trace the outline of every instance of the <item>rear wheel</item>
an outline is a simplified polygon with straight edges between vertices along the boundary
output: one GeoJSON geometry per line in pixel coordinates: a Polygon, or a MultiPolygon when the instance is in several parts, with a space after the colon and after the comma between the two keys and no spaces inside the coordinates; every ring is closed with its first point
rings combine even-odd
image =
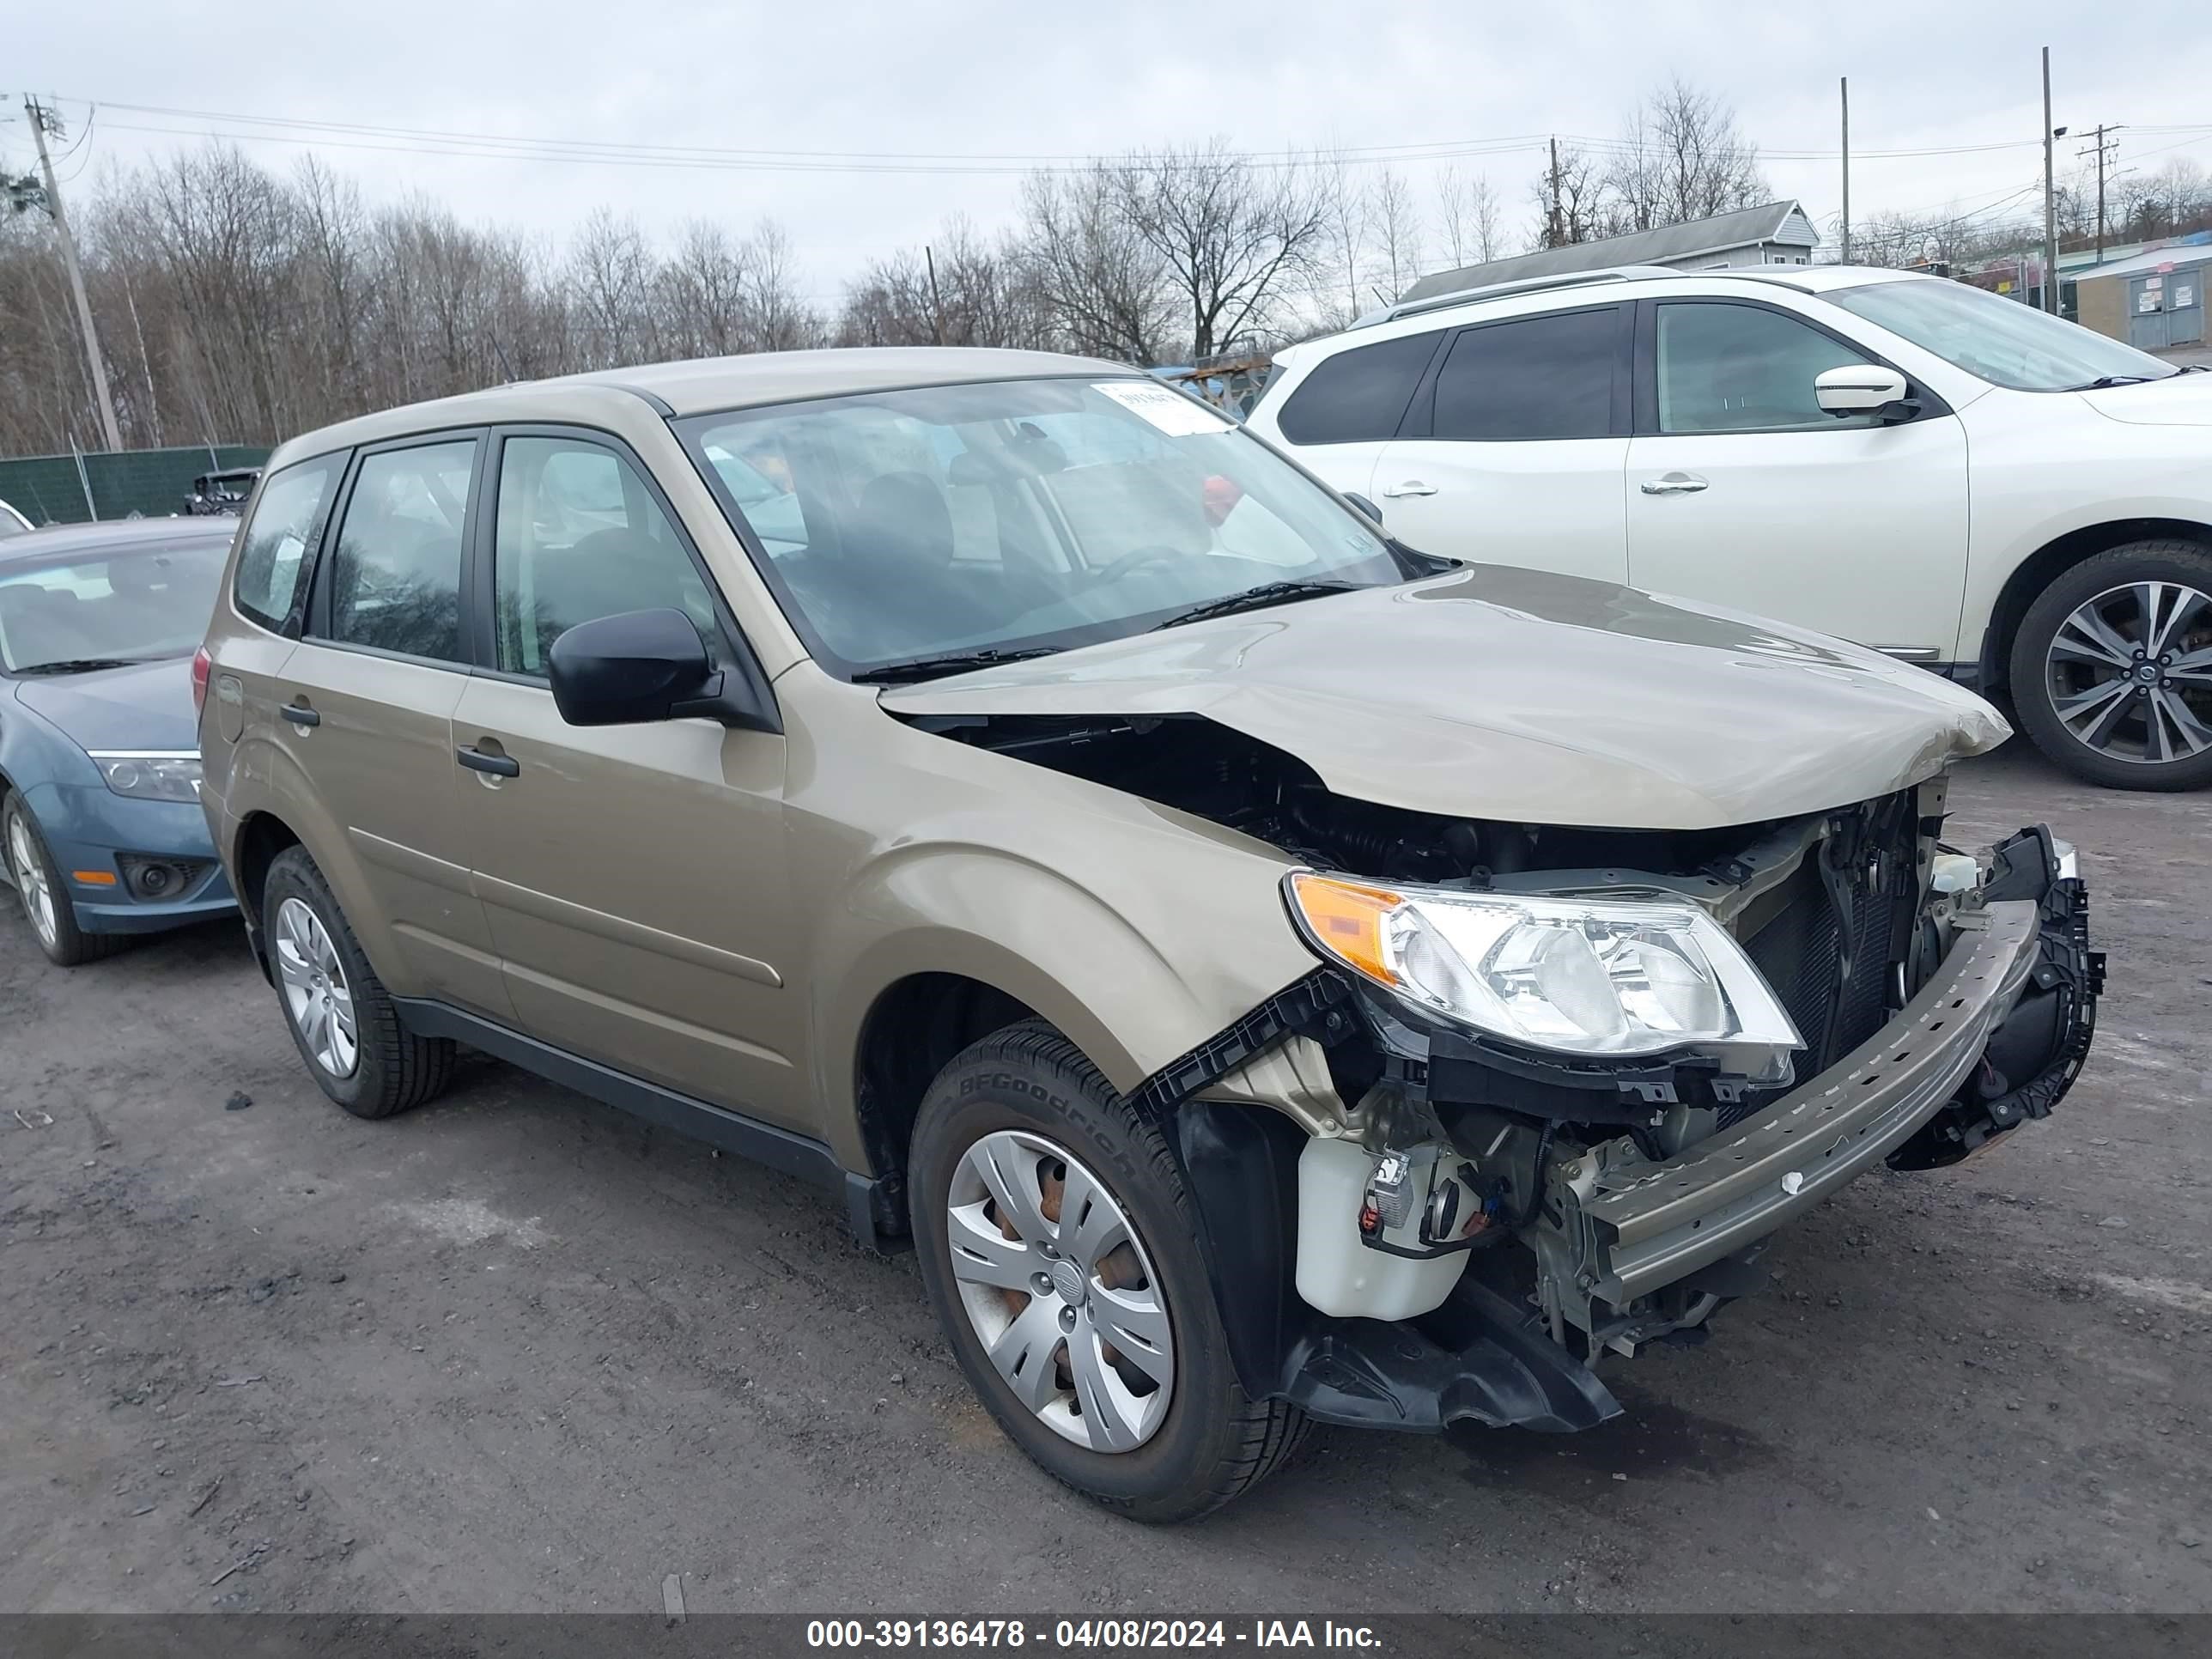
{"type": "Polygon", "coordinates": [[[939,1077],[924,1102],[914,1139],[911,1201],[921,1266],[931,1298],[964,1373],[1006,1432],[1051,1474],[1089,1497],[1141,1521],[1181,1522],[1220,1506],[1272,1471],[1294,1448],[1307,1419],[1287,1404],[1253,1401],[1238,1385],[1195,1235],[1195,1218],[1175,1160],[1156,1128],[1124,1102],[1064,1036],[1034,1020],[1007,1028],[965,1050],[939,1077]]]}
{"type": "Polygon", "coordinates": [[[2087,781],[2124,790],[2180,790],[2212,784],[2212,554],[2193,543],[2145,541],[2108,550],[2063,572],[2032,605],[2014,639],[2009,679],[2020,720],[2039,748],[2060,766],[2087,781]]]}
{"type": "Polygon", "coordinates": [[[304,848],[295,845],[278,855],[270,865],[264,884],[261,912],[272,971],[288,1025],[304,1060],[325,1093],[349,1112],[364,1118],[384,1118],[421,1103],[443,1091],[450,1079],[455,1052],[451,1040],[422,1038],[404,1029],[391,999],[359,945],[321,872],[304,848]]]}
{"type": "Polygon", "coordinates": [[[56,964],[70,968],[111,956],[127,942],[128,935],[88,933],[79,926],[62,872],[52,859],[34,817],[20,793],[9,790],[0,803],[0,853],[4,853],[9,876],[41,950],[56,964]]]}

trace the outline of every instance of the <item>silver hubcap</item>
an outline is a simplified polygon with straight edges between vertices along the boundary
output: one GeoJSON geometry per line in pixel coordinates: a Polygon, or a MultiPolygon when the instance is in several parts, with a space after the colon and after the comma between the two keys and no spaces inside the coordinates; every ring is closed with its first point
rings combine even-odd
{"type": "Polygon", "coordinates": [[[44,944],[52,948],[57,942],[58,928],[55,898],[46,877],[44,865],[32,842],[27,822],[19,814],[11,817],[8,825],[9,855],[16,889],[36,933],[44,944]]]}
{"type": "Polygon", "coordinates": [[[956,1169],[946,1203],[951,1269],[963,1307],[991,1364],[1024,1405],[1059,1435],[1099,1452],[1127,1452],[1147,1442],[1165,1419],[1176,1376],[1172,1331],[1163,1291],[1142,1241],[1104,1184],[1066,1151],[1034,1134],[1004,1130],[973,1145],[956,1169]]]}
{"type": "Polygon", "coordinates": [[[335,1078],[351,1076],[358,1062],[358,1044],[353,999],[328,933],[313,912],[298,898],[286,898],[278,909],[275,940],[279,979],[289,1017],[315,1063],[335,1078]]]}
{"type": "Polygon", "coordinates": [[[2185,584],[2148,580],[2109,589],[2081,605],[2062,624],[2046,653],[2046,687],[2053,709],[2075,738],[2115,761],[2158,764],[2190,759],[2212,749],[2212,598],[2185,584]]]}

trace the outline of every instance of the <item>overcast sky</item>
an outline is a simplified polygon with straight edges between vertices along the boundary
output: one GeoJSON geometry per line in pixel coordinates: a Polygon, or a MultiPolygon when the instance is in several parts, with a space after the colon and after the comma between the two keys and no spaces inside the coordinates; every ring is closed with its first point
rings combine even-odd
{"type": "MultiPolygon", "coordinates": [[[[0,129],[0,164],[30,161],[21,93],[58,94],[76,147],[61,172],[85,190],[105,167],[193,140],[152,127],[232,132],[266,164],[287,167],[307,145],[273,140],[283,130],[125,109],[122,105],[544,140],[760,150],[933,157],[922,165],[1007,171],[929,172],[643,165],[438,153],[439,139],[324,132],[310,143],[375,200],[423,191],[471,219],[497,219],[558,237],[596,204],[632,211],[658,236],[695,213],[741,225],[770,214],[790,232],[810,295],[824,300],[872,253],[922,241],[951,211],[991,227],[1009,216],[1023,159],[1223,137],[1251,150],[1531,142],[1455,161],[1498,188],[1516,250],[1528,222],[1543,133],[1615,136],[1638,94],[1677,71],[1735,105],[1778,195],[1798,197],[1825,228],[1838,209],[1837,77],[1851,77],[1854,210],[1978,210],[2040,182],[2039,46],[2053,47],[2055,121],[2080,131],[2102,120],[2143,127],[2212,123],[2212,15],[2190,5],[2142,9],[2029,0],[1974,8],[1936,3],[1515,5],[1161,0],[1082,6],[951,0],[918,4],[541,0],[525,5],[402,0],[319,6],[308,0],[91,0],[85,4],[14,9],[0,75],[16,106],[0,129]],[[2017,148],[1881,159],[1869,152],[2009,143],[2017,148]]],[[[2174,155],[2212,161],[2209,131],[2123,136],[2122,162],[2154,169],[2174,155]]],[[[1440,162],[1404,165],[1425,204],[1440,162]]]]}

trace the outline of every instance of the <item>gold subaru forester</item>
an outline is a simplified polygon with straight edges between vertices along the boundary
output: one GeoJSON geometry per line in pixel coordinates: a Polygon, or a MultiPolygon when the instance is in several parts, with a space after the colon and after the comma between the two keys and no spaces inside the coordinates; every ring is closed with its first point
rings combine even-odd
{"type": "Polygon", "coordinates": [[[197,674],[207,817],[287,1022],[320,1088],[354,1114],[384,1118],[437,1094],[461,1042],[836,1191],[864,1242],[912,1246],[958,1361],[1006,1431],[1060,1480],[1140,1519],[1181,1519],[1222,1504],[1284,1459],[1310,1420],[1431,1431],[1455,1419],[1571,1431],[1620,1411],[1599,1370],[1759,1290],[1770,1237],[1866,1168],[1947,1164],[2057,1103],[2087,1054],[2100,975],[2069,850],[2038,827],[1978,855],[1942,845],[1946,764],[2003,740],[2003,720],[1971,693],[1862,647],[1595,581],[1427,557],[1210,407],[1124,367],[1035,353],[897,349],[701,361],[521,385],[372,416],[294,440],[271,458],[239,537],[197,674]]]}

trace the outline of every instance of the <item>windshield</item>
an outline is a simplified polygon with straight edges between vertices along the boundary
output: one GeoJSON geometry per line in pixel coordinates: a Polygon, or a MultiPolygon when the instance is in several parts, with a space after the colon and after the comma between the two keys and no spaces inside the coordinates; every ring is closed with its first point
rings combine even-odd
{"type": "Polygon", "coordinates": [[[0,665],[12,673],[33,672],[58,665],[127,662],[190,655],[204,637],[228,549],[228,540],[112,548],[70,562],[34,564],[0,562],[0,665]]]}
{"type": "Polygon", "coordinates": [[[2010,389],[2040,392],[2076,390],[2103,383],[2164,378],[2179,371],[2141,351],[2018,302],[1960,283],[1929,279],[1881,282],[1828,291],[1825,298],[1985,380],[2010,389]]]}
{"type": "Polygon", "coordinates": [[[817,661],[848,678],[919,659],[1063,648],[1139,633],[1196,609],[1251,592],[1254,605],[1296,599],[1306,586],[1395,585],[1409,569],[1360,518],[1231,422],[1168,388],[1142,379],[970,384],[854,396],[696,418],[680,424],[697,463],[764,550],[763,574],[817,661]]]}

